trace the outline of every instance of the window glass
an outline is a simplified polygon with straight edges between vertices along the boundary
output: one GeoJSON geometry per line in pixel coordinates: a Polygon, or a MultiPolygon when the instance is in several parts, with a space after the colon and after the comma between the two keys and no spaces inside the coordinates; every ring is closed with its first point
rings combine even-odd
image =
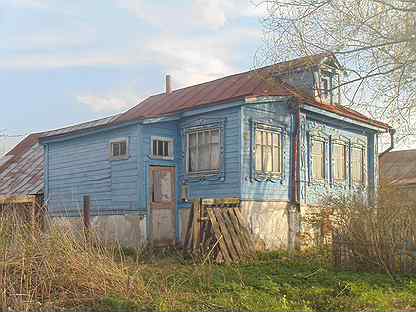
{"type": "Polygon", "coordinates": [[[152,156],[158,158],[172,158],[173,156],[173,141],[170,139],[156,138],[152,138],[152,156]]]}
{"type": "Polygon", "coordinates": [[[346,146],[342,144],[334,143],[336,144],[333,144],[333,161],[334,166],[333,171],[335,181],[336,180],[345,180],[346,178],[346,146]]]}
{"type": "Polygon", "coordinates": [[[188,172],[214,171],[219,170],[220,166],[220,129],[208,129],[206,130],[201,130],[193,132],[188,134],[188,172]]]}
{"type": "Polygon", "coordinates": [[[325,174],[325,142],[317,140],[312,140],[311,143],[311,149],[312,167],[311,174],[312,172],[312,177],[313,179],[324,180],[326,175],[325,174]]]}
{"type": "Polygon", "coordinates": [[[270,173],[281,174],[282,172],[281,142],[281,137],[280,133],[270,130],[256,129],[255,138],[255,168],[257,172],[266,173],[270,173]]]}
{"type": "Polygon", "coordinates": [[[364,152],[362,148],[353,147],[351,152],[352,160],[351,166],[352,176],[352,181],[356,183],[363,183],[364,178],[363,171],[363,156],[364,152]]]}
{"type": "Polygon", "coordinates": [[[126,140],[124,141],[111,142],[110,146],[111,150],[111,156],[114,158],[118,158],[127,156],[127,142],[126,140]]]}

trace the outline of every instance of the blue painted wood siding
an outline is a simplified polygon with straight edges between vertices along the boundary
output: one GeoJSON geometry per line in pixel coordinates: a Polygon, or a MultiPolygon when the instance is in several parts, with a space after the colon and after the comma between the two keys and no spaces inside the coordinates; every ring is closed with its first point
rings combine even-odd
{"type": "MultiPolygon", "coordinates": [[[[181,147],[180,159],[178,159],[178,177],[181,184],[187,184],[189,187],[189,192],[190,198],[215,198],[240,197],[241,182],[240,184],[240,156],[241,148],[240,144],[241,140],[240,123],[241,123],[240,110],[240,106],[230,108],[182,118],[179,124],[179,129],[180,133],[178,140],[181,147]],[[186,148],[185,137],[182,132],[188,127],[199,123],[202,125],[220,121],[224,121],[224,140],[223,144],[224,152],[224,177],[219,179],[209,180],[202,179],[197,181],[187,179],[185,166],[186,148]]],[[[181,203],[181,206],[188,206],[186,205],[181,203]]]]}
{"type": "Polygon", "coordinates": [[[241,127],[242,137],[241,159],[242,164],[241,169],[241,199],[246,200],[273,201],[289,201],[290,197],[290,182],[291,170],[290,166],[291,162],[291,128],[292,122],[288,104],[285,100],[284,102],[276,102],[246,105],[242,107],[242,123],[241,127]],[[283,134],[283,177],[281,181],[258,181],[254,176],[252,168],[254,159],[253,156],[253,148],[252,143],[254,134],[251,126],[253,122],[257,122],[285,129],[285,134],[283,134]]]}
{"type": "Polygon", "coordinates": [[[138,202],[142,194],[138,192],[138,141],[139,129],[137,125],[124,127],[58,142],[48,143],[47,153],[48,167],[47,185],[48,193],[48,207],[50,215],[63,215],[70,216],[79,215],[82,210],[83,195],[89,195],[91,199],[91,215],[117,214],[139,210],[138,202]],[[129,159],[125,160],[110,160],[110,139],[128,138],[129,159]]]}
{"type": "Polygon", "coordinates": [[[301,198],[303,203],[312,204],[318,203],[322,196],[331,192],[339,193],[342,192],[355,192],[364,190],[368,191],[373,189],[376,175],[375,169],[376,150],[373,141],[375,137],[375,132],[349,123],[312,113],[303,114],[304,125],[302,129],[301,142],[301,156],[307,165],[302,167],[301,176],[302,180],[301,185],[301,198]],[[310,145],[313,137],[319,137],[325,139],[325,166],[326,176],[325,181],[314,181],[311,176],[311,164],[310,145]],[[344,182],[338,182],[334,180],[333,173],[334,162],[332,152],[332,146],[336,140],[343,142],[347,148],[346,165],[346,178],[344,182]],[[363,161],[364,171],[364,185],[358,185],[353,183],[351,177],[351,146],[362,146],[365,151],[365,157],[363,161]]]}
{"type": "MultiPolygon", "coordinates": [[[[181,153],[180,142],[178,139],[178,126],[177,122],[160,122],[158,123],[145,124],[141,126],[142,128],[141,144],[139,146],[139,189],[140,193],[144,194],[139,203],[139,206],[145,210],[149,209],[150,180],[149,171],[150,166],[168,166],[177,168],[181,157],[180,158],[181,153]],[[173,159],[171,160],[152,159],[152,136],[169,138],[173,140],[173,159]]],[[[176,194],[177,202],[179,199],[179,193],[180,187],[178,178],[176,178],[176,194]]]]}

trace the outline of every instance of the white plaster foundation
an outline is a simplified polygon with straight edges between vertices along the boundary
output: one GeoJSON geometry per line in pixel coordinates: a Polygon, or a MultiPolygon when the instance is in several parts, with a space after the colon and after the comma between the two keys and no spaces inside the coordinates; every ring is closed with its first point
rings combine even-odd
{"type": "MultiPolygon", "coordinates": [[[[98,239],[105,244],[112,244],[117,243],[124,247],[128,247],[139,248],[143,247],[146,243],[147,236],[146,231],[146,217],[142,215],[132,214],[127,214],[125,215],[119,215],[97,216],[91,217],[91,230],[98,239]]],[[[58,226],[65,231],[70,231],[77,235],[81,235],[83,232],[83,221],[81,217],[51,217],[50,220],[52,226],[58,226]]]]}
{"type": "Polygon", "coordinates": [[[245,222],[254,239],[257,249],[262,250],[269,250],[286,249],[288,248],[289,234],[289,226],[288,203],[284,202],[272,202],[250,201],[241,201],[241,211],[245,222]]]}

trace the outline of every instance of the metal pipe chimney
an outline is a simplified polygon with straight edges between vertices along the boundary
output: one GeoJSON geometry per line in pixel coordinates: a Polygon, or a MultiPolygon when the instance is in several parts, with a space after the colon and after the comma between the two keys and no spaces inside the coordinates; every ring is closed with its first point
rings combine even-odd
{"type": "Polygon", "coordinates": [[[170,94],[172,91],[171,77],[168,73],[166,76],[166,94],[170,94]]]}

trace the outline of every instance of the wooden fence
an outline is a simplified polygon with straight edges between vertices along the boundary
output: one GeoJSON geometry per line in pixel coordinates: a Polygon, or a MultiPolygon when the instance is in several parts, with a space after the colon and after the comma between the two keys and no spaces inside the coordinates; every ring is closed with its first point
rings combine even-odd
{"type": "Polygon", "coordinates": [[[416,251],[413,242],[403,242],[403,245],[399,247],[391,245],[377,245],[371,242],[352,242],[338,238],[334,238],[332,242],[332,251],[334,266],[338,269],[360,271],[378,272],[399,273],[416,273],[416,251]]]}
{"type": "Polygon", "coordinates": [[[248,260],[255,258],[255,247],[250,234],[246,226],[240,211],[240,201],[237,199],[195,199],[192,204],[192,208],[188,226],[186,232],[184,243],[184,250],[195,256],[207,259],[212,259],[217,262],[234,263],[248,260]]]}

